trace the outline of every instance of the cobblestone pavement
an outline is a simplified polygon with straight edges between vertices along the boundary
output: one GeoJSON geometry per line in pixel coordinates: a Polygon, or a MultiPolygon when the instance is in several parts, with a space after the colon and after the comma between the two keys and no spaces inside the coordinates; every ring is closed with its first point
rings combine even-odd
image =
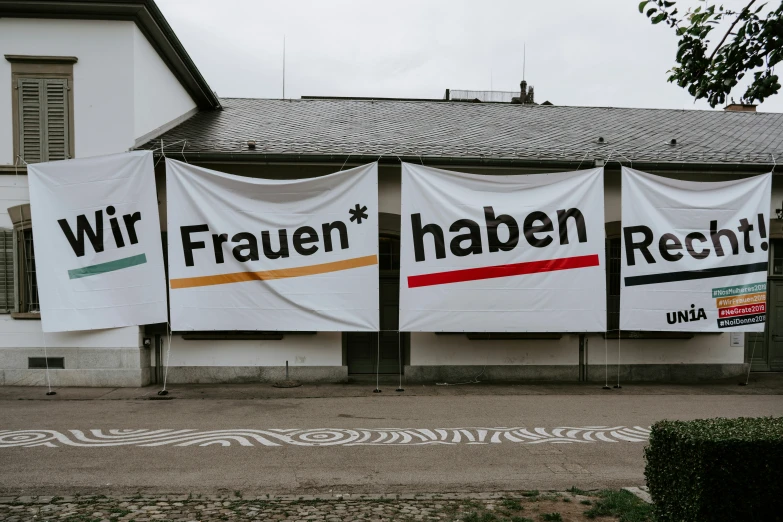
{"type": "Polygon", "coordinates": [[[0,520],[7,522],[49,521],[72,522],[234,521],[318,521],[331,522],[354,521],[454,521],[471,520],[482,521],[537,522],[542,520],[583,521],[582,514],[594,497],[588,492],[541,493],[533,491],[462,495],[456,494],[428,495],[361,496],[303,497],[266,497],[243,498],[238,491],[234,495],[214,496],[187,495],[181,496],[140,495],[120,497],[93,496],[69,497],[0,497],[0,520]],[[559,513],[562,518],[552,518],[552,513],[559,513]]]}

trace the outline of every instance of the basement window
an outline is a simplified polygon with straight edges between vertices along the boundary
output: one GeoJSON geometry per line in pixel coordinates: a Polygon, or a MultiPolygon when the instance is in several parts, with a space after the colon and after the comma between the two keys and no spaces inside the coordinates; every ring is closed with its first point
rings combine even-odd
{"type": "Polygon", "coordinates": [[[48,369],[64,369],[64,357],[28,357],[28,369],[46,369],[48,366],[48,369]]]}

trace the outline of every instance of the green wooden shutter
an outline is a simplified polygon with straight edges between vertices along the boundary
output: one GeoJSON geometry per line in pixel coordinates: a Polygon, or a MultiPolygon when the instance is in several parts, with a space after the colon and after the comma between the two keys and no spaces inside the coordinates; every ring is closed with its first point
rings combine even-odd
{"type": "Polygon", "coordinates": [[[0,313],[11,313],[14,309],[14,261],[13,230],[0,229],[0,313]]]}
{"type": "Polygon", "coordinates": [[[44,161],[44,145],[43,140],[44,116],[43,79],[19,78],[17,83],[19,124],[19,153],[25,162],[30,163],[44,161]]]}
{"type": "Polygon", "coordinates": [[[67,159],[70,155],[68,91],[68,79],[51,79],[19,78],[17,85],[19,100],[19,110],[20,154],[26,163],[67,159]]]}
{"type": "Polygon", "coordinates": [[[45,111],[44,146],[46,161],[69,159],[68,85],[66,79],[45,79],[44,83],[45,95],[45,111]]]}

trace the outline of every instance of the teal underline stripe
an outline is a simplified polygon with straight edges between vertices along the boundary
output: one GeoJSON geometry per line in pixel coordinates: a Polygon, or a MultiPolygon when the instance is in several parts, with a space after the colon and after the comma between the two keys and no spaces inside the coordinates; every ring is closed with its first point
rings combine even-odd
{"type": "Polygon", "coordinates": [[[147,262],[146,256],[144,253],[108,262],[88,266],[76,269],[68,270],[69,278],[74,279],[86,277],[114,271],[143,264],[147,262]]]}

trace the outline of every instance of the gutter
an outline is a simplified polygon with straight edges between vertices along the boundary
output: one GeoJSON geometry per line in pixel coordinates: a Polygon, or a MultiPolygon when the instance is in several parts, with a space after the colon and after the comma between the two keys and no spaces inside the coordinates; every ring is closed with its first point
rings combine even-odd
{"type": "MultiPolygon", "coordinates": [[[[582,161],[572,160],[553,160],[506,158],[415,156],[324,154],[275,154],[255,153],[177,152],[166,152],[166,157],[183,161],[202,163],[225,163],[258,165],[289,164],[354,166],[378,161],[381,165],[397,165],[402,161],[436,167],[452,167],[529,168],[559,170],[573,170],[596,167],[596,161],[604,162],[605,158],[593,158],[582,161]]],[[[612,160],[604,167],[608,170],[618,170],[621,164],[635,169],[674,173],[679,172],[737,174],[759,174],[771,172],[773,165],[764,163],[704,163],[645,161],[632,162],[612,160]]],[[[161,157],[160,151],[155,151],[154,156],[161,157]]]]}

